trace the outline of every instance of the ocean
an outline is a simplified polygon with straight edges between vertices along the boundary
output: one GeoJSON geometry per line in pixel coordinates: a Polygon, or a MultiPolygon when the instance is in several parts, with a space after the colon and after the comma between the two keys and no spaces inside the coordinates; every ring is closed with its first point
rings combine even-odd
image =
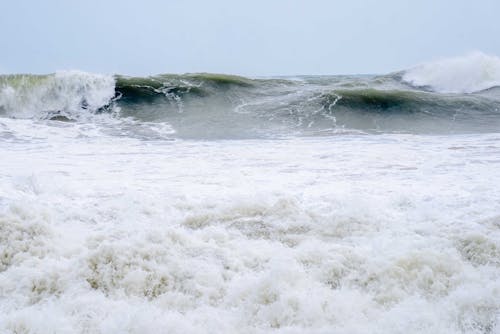
{"type": "Polygon", "coordinates": [[[306,76],[253,78],[214,74],[166,74],[143,77],[94,74],[78,71],[62,71],[46,75],[0,75],[0,333],[500,333],[500,59],[475,52],[465,57],[446,59],[383,75],[306,76]]]}

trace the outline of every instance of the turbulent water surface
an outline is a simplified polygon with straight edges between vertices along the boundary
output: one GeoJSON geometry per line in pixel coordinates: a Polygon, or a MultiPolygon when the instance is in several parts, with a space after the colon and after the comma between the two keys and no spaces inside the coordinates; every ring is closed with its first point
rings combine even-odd
{"type": "Polygon", "coordinates": [[[0,333],[500,333],[500,87],[500,59],[478,53],[423,65],[407,70],[380,76],[313,76],[257,78],[210,74],[158,75],[149,77],[107,76],[74,71],[43,75],[1,75],[0,84],[0,333]]]}

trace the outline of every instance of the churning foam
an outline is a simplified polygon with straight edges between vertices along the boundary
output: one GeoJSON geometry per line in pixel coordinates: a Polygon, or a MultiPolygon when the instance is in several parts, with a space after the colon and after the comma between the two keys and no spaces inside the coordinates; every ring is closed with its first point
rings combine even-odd
{"type": "Polygon", "coordinates": [[[476,92],[500,85],[500,57],[489,55],[479,52],[474,52],[465,56],[439,60],[432,62],[424,63],[406,71],[403,76],[403,80],[415,86],[429,86],[438,92],[447,93],[469,93],[476,92]]]}
{"type": "Polygon", "coordinates": [[[500,333],[500,200],[498,167],[500,162],[500,138],[498,134],[440,137],[395,135],[256,141],[195,141],[149,142],[126,137],[108,137],[87,131],[85,136],[72,134],[76,127],[72,123],[56,127],[25,120],[1,119],[0,131],[8,135],[0,145],[0,333],[413,333],[500,333]],[[25,140],[28,133],[36,139],[25,140]]]}
{"type": "Polygon", "coordinates": [[[95,111],[108,104],[115,94],[115,79],[111,76],[75,71],[59,71],[54,74],[41,76],[25,75],[8,75],[0,78],[0,110],[17,118],[43,118],[47,112],[64,112],[65,116],[78,117],[84,109],[95,111]]]}

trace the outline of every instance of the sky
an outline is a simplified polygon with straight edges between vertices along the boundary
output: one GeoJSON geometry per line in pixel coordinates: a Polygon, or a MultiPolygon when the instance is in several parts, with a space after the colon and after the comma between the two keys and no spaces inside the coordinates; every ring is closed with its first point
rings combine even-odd
{"type": "Polygon", "coordinates": [[[0,3],[0,73],[50,73],[58,70],[77,69],[85,71],[112,74],[146,75],[164,73],[206,72],[259,76],[314,74],[380,74],[403,69],[422,62],[446,57],[459,56],[474,50],[500,56],[500,0],[246,0],[77,0],[5,0],[0,3]]]}

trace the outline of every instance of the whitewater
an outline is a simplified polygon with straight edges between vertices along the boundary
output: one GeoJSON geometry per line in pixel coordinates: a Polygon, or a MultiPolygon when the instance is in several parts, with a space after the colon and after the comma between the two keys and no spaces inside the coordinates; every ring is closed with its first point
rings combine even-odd
{"type": "Polygon", "coordinates": [[[406,70],[385,75],[254,78],[213,74],[158,75],[142,78],[68,71],[45,75],[0,75],[0,333],[500,333],[500,58],[477,52],[465,56],[421,64],[406,70]]]}

